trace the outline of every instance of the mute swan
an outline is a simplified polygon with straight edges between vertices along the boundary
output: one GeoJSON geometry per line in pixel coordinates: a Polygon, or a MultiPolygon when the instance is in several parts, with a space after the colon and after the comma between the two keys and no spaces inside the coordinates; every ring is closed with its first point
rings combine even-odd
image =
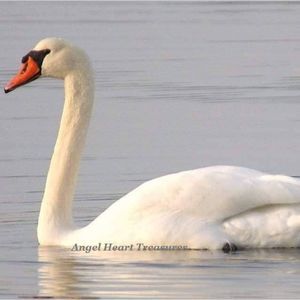
{"type": "Polygon", "coordinates": [[[214,166],[167,175],[144,183],[117,201],[87,226],[78,229],[73,225],[72,212],[72,204],[81,153],[84,145],[94,98],[94,83],[90,63],[85,53],[65,40],[57,38],[47,38],[40,41],[33,50],[23,57],[21,67],[16,76],[11,79],[4,89],[6,93],[39,77],[46,76],[64,80],[65,94],[65,101],[58,135],[48,174],[38,222],[38,240],[41,245],[55,245],[69,247],[75,245],[96,245],[100,243],[111,243],[118,245],[125,245],[141,243],[145,245],[183,245],[193,249],[221,249],[228,251],[242,248],[300,247],[300,181],[294,178],[280,175],[270,175],[246,168],[227,166],[214,166]]]}

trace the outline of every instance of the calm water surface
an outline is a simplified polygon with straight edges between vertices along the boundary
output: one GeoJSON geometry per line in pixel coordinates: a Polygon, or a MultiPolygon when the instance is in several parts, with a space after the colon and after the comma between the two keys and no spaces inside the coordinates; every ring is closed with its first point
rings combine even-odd
{"type": "MultiPolygon", "coordinates": [[[[94,65],[97,87],[95,109],[82,164],[75,202],[75,220],[80,225],[86,224],[117,199],[145,180],[175,171],[217,164],[241,165],[274,173],[283,173],[295,176],[300,175],[300,5],[296,3],[234,3],[119,3],[75,2],[71,3],[35,2],[0,2],[0,35],[1,39],[0,62],[0,83],[2,87],[18,67],[22,56],[40,39],[47,36],[59,36],[67,38],[86,49],[94,65]]],[[[44,78],[7,95],[1,94],[0,125],[0,297],[7,298],[114,298],[300,298],[300,250],[245,251],[227,255],[221,252],[197,251],[164,253],[156,252],[79,255],[63,249],[48,247],[38,247],[36,236],[37,219],[51,153],[57,132],[63,97],[62,82],[44,78]]]]}

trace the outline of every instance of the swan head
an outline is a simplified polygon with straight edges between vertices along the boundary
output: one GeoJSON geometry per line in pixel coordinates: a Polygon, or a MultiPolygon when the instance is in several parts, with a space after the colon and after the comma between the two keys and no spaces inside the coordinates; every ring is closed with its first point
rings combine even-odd
{"type": "Polygon", "coordinates": [[[5,93],[7,93],[42,76],[58,78],[59,79],[63,79],[71,73],[77,70],[84,69],[90,64],[84,51],[61,38],[46,38],[37,43],[37,45],[22,58],[22,63],[18,72],[7,84],[4,89],[5,93]]]}

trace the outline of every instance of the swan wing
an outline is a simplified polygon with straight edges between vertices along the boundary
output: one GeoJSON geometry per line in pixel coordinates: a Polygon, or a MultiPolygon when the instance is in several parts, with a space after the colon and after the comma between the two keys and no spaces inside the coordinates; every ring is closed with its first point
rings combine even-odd
{"type": "Polygon", "coordinates": [[[157,178],[144,183],[131,192],[126,195],[116,202],[103,213],[101,217],[109,216],[119,218],[142,219],[150,217],[157,214],[179,214],[192,217],[196,217],[199,221],[208,222],[219,222],[249,210],[269,205],[280,204],[287,204],[300,203],[300,182],[298,179],[281,175],[271,175],[254,170],[239,167],[223,166],[210,167],[176,173],[157,178]]]}
{"type": "Polygon", "coordinates": [[[131,243],[142,242],[155,245],[168,244],[186,245],[194,249],[221,249],[226,241],[233,241],[239,245],[250,247],[291,245],[298,228],[294,226],[290,229],[289,240],[279,245],[277,241],[284,242],[284,226],[280,226],[280,239],[269,237],[274,218],[278,211],[263,208],[288,206],[291,208],[283,210],[286,216],[295,215],[295,206],[300,207],[300,181],[291,177],[279,175],[272,175],[245,168],[226,166],[216,166],[181,172],[168,175],[151,180],[144,183],[114,203],[92,222],[72,235],[68,242],[80,241],[84,243],[88,243],[100,241],[120,243],[131,243]],[[270,221],[270,226],[266,227],[263,222],[267,217],[270,221]],[[257,224],[262,224],[265,233],[261,234],[262,230],[257,224]]]}

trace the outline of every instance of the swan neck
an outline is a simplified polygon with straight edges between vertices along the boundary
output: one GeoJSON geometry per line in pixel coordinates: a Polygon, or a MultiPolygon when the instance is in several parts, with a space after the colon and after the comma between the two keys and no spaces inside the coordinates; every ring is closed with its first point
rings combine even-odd
{"type": "Polygon", "coordinates": [[[38,228],[38,237],[40,244],[55,244],[62,233],[73,228],[72,209],[72,205],[81,154],[84,146],[91,114],[94,95],[94,86],[92,74],[89,66],[86,66],[79,71],[75,71],[67,75],[64,80],[65,94],[65,101],[57,139],[51,161],[47,177],[45,189],[40,212],[38,228]]]}

